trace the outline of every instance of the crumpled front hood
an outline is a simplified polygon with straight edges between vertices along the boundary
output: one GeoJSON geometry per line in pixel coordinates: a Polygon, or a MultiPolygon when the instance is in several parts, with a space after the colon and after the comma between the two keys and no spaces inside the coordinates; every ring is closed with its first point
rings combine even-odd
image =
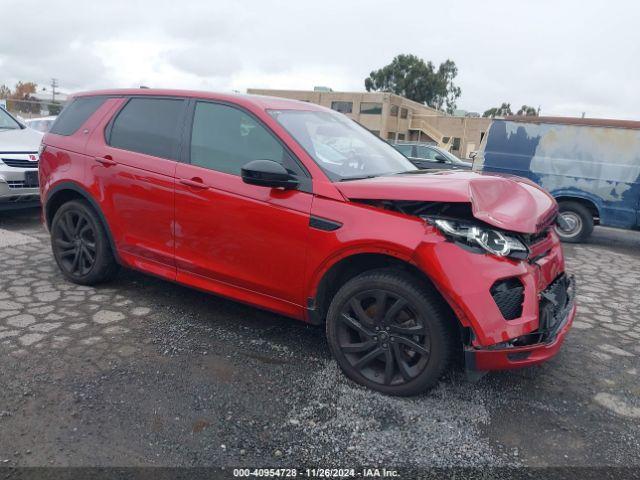
{"type": "Polygon", "coordinates": [[[351,200],[393,200],[439,202],[460,202],[471,203],[474,217],[498,228],[523,233],[534,233],[550,223],[557,210],[557,205],[553,197],[535,184],[524,178],[472,172],[441,172],[431,173],[412,173],[384,176],[368,179],[340,182],[335,185],[345,197],[351,200]]]}
{"type": "Polygon", "coordinates": [[[28,128],[23,129],[0,129],[0,153],[5,152],[37,152],[43,136],[41,132],[28,128]]]}

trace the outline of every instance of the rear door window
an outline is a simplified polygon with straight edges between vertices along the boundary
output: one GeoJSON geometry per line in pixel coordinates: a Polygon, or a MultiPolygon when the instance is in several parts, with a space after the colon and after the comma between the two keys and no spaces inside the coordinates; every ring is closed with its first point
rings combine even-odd
{"type": "Polygon", "coordinates": [[[149,98],[132,98],[117,115],[108,134],[108,142],[112,147],[168,159],[177,159],[179,139],[185,103],[183,99],[149,98]]]}
{"type": "Polygon", "coordinates": [[[51,133],[66,136],[73,135],[104,102],[106,101],[107,97],[102,96],[100,97],[81,97],[74,100],[64,108],[54,123],[50,131],[51,133]]]}

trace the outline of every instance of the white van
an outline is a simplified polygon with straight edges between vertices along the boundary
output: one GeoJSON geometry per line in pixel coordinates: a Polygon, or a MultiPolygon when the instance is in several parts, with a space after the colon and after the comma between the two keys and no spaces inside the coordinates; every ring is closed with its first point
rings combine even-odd
{"type": "Polygon", "coordinates": [[[27,127],[12,116],[7,111],[0,107],[0,210],[39,206],[38,164],[38,151],[43,134],[27,127]]]}

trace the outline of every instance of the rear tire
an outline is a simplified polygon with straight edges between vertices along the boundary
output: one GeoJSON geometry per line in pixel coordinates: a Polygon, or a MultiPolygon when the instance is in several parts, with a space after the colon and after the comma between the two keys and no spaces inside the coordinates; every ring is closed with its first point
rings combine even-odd
{"type": "Polygon", "coordinates": [[[559,203],[559,215],[562,216],[569,228],[565,230],[556,225],[556,232],[562,241],[572,243],[580,243],[586,240],[592,233],[594,226],[594,221],[593,216],[585,206],[577,202],[568,201],[559,203]]]}
{"type": "Polygon", "coordinates": [[[56,212],[51,224],[51,244],[55,260],[64,276],[73,283],[84,285],[94,285],[111,279],[117,272],[119,267],[114,257],[108,237],[100,219],[92,207],[82,200],[72,200],[62,205],[56,212]]]}
{"type": "Polygon", "coordinates": [[[389,269],[382,269],[361,274],[343,285],[332,300],[327,316],[326,329],[329,346],[339,365],[347,377],[362,385],[389,395],[408,396],[420,393],[434,386],[448,366],[456,348],[453,325],[439,297],[431,290],[419,284],[413,276],[401,271],[389,269]]]}

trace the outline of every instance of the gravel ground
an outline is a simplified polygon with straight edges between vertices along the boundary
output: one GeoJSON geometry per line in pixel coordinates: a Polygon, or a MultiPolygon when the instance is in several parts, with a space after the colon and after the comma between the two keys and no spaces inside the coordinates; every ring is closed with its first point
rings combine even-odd
{"type": "Polygon", "coordinates": [[[390,398],[359,387],[344,378],[331,358],[321,329],[127,270],[113,282],[96,288],[76,286],[65,281],[57,271],[36,210],[1,214],[0,225],[0,460],[4,466],[323,466],[381,465],[401,467],[631,465],[640,466],[640,295],[640,234],[598,228],[590,244],[566,247],[568,269],[577,275],[579,315],[559,356],[544,365],[525,370],[492,374],[475,383],[467,383],[461,371],[451,371],[432,392],[410,399],[390,398]]]}

